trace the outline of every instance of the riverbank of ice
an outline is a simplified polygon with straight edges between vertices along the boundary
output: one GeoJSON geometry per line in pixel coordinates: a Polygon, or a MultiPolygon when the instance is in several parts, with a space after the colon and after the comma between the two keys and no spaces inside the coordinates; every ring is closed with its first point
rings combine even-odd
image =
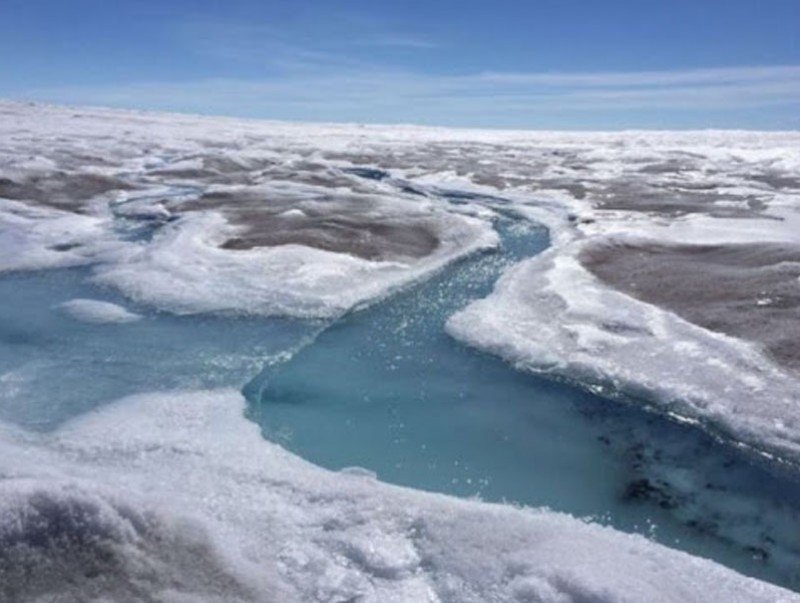
{"type": "Polygon", "coordinates": [[[262,438],[257,427],[243,417],[243,397],[231,390],[142,395],[120,401],[75,420],[50,435],[35,436],[4,427],[0,435],[0,543],[1,593],[15,601],[55,595],[81,601],[103,596],[124,602],[145,594],[158,600],[279,601],[337,600],[396,601],[566,601],[584,599],[611,601],[700,601],[712,598],[729,601],[797,601],[790,592],[739,575],[707,561],[657,545],[640,536],[627,535],[558,514],[462,500],[385,485],[359,472],[331,473],[304,462],[262,438]]]}

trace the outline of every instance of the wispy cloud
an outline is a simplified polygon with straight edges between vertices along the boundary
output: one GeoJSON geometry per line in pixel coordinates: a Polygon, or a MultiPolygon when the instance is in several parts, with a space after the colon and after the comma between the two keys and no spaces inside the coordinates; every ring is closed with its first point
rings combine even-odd
{"type": "MultiPolygon", "coordinates": [[[[297,70],[262,79],[208,79],[185,83],[155,82],[112,86],[31,90],[28,97],[79,103],[119,105],[295,119],[506,125],[549,126],[554,116],[577,115],[593,112],[615,113],[624,117],[615,121],[624,125],[626,112],[705,111],[709,116],[719,112],[762,110],[768,116],[773,108],[785,108],[787,116],[800,112],[800,65],[627,72],[579,73],[481,73],[452,76],[385,70],[372,66],[340,67],[334,72],[297,70]]],[[[783,125],[798,128],[800,122],[783,125]]]]}
{"type": "Polygon", "coordinates": [[[350,20],[326,22],[317,35],[307,27],[289,26],[282,22],[270,23],[249,23],[199,19],[189,19],[177,25],[175,35],[182,46],[195,54],[223,62],[283,71],[301,71],[336,72],[374,69],[378,67],[363,57],[367,48],[398,50],[426,50],[436,48],[437,44],[430,40],[406,34],[372,24],[355,27],[350,20]]]}
{"type": "Polygon", "coordinates": [[[176,31],[176,35],[183,45],[193,52],[201,56],[219,60],[226,64],[231,62],[265,68],[271,68],[283,71],[301,70],[351,69],[363,66],[363,62],[344,53],[307,43],[288,34],[278,25],[260,23],[222,22],[203,20],[190,20],[180,24],[176,31]]]}
{"type": "Polygon", "coordinates": [[[420,50],[426,50],[438,48],[440,45],[430,40],[417,37],[388,34],[380,35],[356,40],[352,43],[356,45],[393,48],[402,48],[420,50]]]}
{"type": "Polygon", "coordinates": [[[324,19],[317,14],[311,23],[298,13],[296,23],[278,18],[273,22],[229,22],[199,18],[186,20],[176,25],[175,36],[184,48],[210,62],[213,72],[237,75],[186,82],[142,82],[119,85],[27,91],[29,97],[85,103],[120,105],[294,119],[483,124],[488,125],[549,125],[557,117],[564,121],[586,122],[590,113],[613,116],[616,124],[634,123],[634,118],[649,112],[656,123],[664,112],[706,112],[708,123],[717,123],[714,114],[763,110],[765,115],[777,108],[784,110],[781,124],[800,128],[798,121],[791,122],[791,109],[800,115],[800,65],[744,66],[663,70],[573,72],[557,71],[508,72],[486,71],[456,75],[427,73],[418,58],[439,46],[436,41],[405,33],[400,27],[363,16],[334,11],[324,19]],[[415,57],[406,63],[393,62],[398,57],[415,57]]]}
{"type": "Polygon", "coordinates": [[[590,87],[622,87],[690,85],[741,83],[748,82],[753,83],[777,80],[800,80],[800,66],[785,65],[783,66],[752,66],[694,69],[650,71],[562,73],[547,72],[537,73],[513,73],[491,72],[482,73],[480,77],[488,82],[507,85],[528,85],[590,87]]]}

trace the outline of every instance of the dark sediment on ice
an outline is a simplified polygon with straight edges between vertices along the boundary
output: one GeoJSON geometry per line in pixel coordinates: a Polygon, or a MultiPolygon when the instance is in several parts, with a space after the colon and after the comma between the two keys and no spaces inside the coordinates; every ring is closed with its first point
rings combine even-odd
{"type": "Polygon", "coordinates": [[[636,244],[607,242],[589,245],[579,257],[583,265],[604,282],[643,301],[663,307],[702,327],[761,344],[772,358],[784,366],[796,370],[800,368],[800,247],[780,244],[694,245],[636,244]]]}

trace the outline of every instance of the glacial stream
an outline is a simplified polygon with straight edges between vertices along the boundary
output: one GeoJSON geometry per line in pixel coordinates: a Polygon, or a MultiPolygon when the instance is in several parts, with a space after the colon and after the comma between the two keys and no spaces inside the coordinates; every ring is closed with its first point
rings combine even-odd
{"type": "Polygon", "coordinates": [[[529,506],[545,506],[647,536],[665,544],[718,561],[741,572],[796,589],[800,587],[800,483],[796,475],[751,458],[696,429],[630,405],[600,397],[571,384],[522,373],[498,359],[469,348],[450,338],[443,329],[447,318],[470,301],[486,296],[505,267],[548,247],[548,231],[503,211],[494,224],[502,236],[502,249],[465,258],[426,281],[331,323],[231,317],[179,317],[136,306],[112,291],[91,284],[89,268],[4,275],[0,280],[0,419],[46,431],[98,405],[134,393],[181,388],[243,386],[251,419],[260,425],[265,436],[314,463],[335,470],[358,468],[375,473],[380,480],[421,489],[529,506]],[[113,301],[142,314],[142,320],[121,324],[88,324],[71,319],[59,306],[74,297],[113,301]]]}

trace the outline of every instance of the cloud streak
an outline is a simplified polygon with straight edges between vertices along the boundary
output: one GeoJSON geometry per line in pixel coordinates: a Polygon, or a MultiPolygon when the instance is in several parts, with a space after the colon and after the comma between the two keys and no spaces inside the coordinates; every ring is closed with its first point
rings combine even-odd
{"type": "Polygon", "coordinates": [[[364,46],[396,48],[402,48],[418,50],[428,50],[438,48],[439,44],[426,39],[411,36],[393,35],[384,35],[380,36],[367,37],[356,41],[353,44],[364,46]]]}
{"type": "Polygon", "coordinates": [[[299,28],[280,23],[251,23],[211,21],[202,19],[184,21],[178,25],[174,34],[179,43],[189,51],[202,57],[245,65],[269,67],[285,72],[295,70],[324,72],[374,68],[378,66],[357,56],[366,49],[406,50],[421,51],[437,48],[437,44],[421,37],[385,30],[375,25],[354,27],[351,22],[334,19],[328,20],[321,28],[322,32],[315,35],[309,27],[299,28]]]}

